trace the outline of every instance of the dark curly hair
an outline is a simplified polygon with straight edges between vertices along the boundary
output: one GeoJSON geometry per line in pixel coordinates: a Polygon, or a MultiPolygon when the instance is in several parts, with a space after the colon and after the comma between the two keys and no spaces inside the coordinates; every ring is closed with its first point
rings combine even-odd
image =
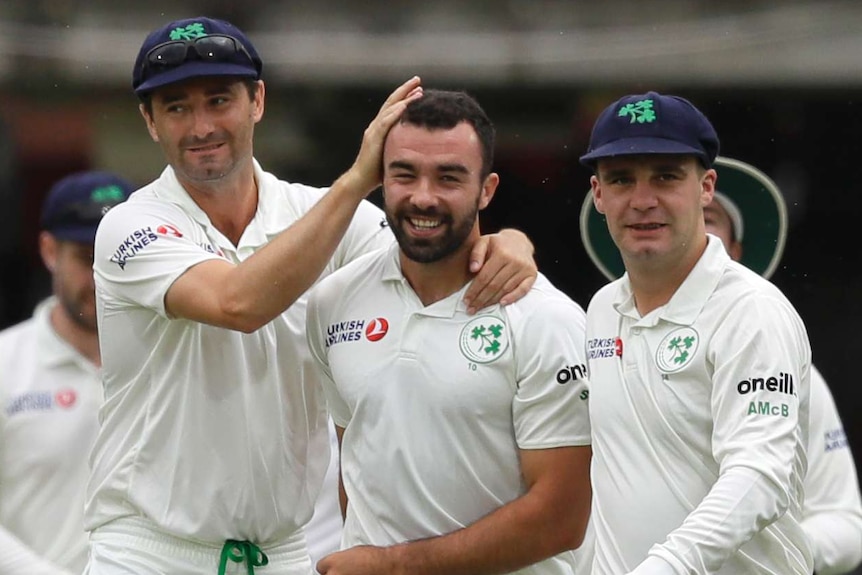
{"type": "Polygon", "coordinates": [[[482,151],[482,180],[491,172],[493,161],[495,142],[495,128],[482,108],[474,98],[464,91],[425,90],[422,97],[409,103],[400,119],[401,123],[432,129],[451,129],[463,122],[469,123],[474,129],[480,140],[482,151]]]}

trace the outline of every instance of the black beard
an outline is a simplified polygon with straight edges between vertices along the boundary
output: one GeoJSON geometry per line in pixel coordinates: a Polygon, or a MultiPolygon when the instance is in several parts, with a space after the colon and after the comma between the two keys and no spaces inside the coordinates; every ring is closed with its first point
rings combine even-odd
{"type": "MultiPolygon", "coordinates": [[[[459,222],[454,222],[450,216],[442,217],[441,226],[446,226],[447,230],[442,238],[433,240],[410,238],[402,227],[408,216],[401,213],[392,214],[388,209],[386,213],[386,218],[401,250],[408,259],[423,264],[433,263],[444,259],[456,252],[464,243],[469,236],[473,228],[478,210],[478,205],[472,213],[459,222]]],[[[414,215],[424,215],[430,217],[435,217],[439,215],[435,212],[428,212],[424,214],[410,214],[414,215]]]]}

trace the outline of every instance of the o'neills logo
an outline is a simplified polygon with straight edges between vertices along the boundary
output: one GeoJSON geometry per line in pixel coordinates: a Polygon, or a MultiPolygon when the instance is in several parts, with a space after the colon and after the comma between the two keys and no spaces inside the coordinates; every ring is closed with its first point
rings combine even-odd
{"type": "Polygon", "coordinates": [[[760,377],[754,377],[740,381],[737,385],[737,390],[740,395],[744,395],[761,391],[765,391],[776,392],[789,395],[796,395],[792,374],[780,372],[778,376],[760,377]]]}
{"type": "Polygon", "coordinates": [[[370,320],[361,319],[359,320],[349,320],[338,322],[331,324],[327,327],[325,345],[327,348],[340,343],[360,341],[364,338],[371,342],[376,342],[384,338],[388,331],[389,327],[389,322],[384,318],[380,317],[370,320]]]}

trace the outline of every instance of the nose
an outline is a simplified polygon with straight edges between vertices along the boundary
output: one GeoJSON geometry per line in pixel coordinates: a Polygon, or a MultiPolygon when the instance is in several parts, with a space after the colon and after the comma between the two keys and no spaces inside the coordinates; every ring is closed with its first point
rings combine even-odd
{"type": "Polygon", "coordinates": [[[412,205],[420,209],[427,209],[436,206],[438,202],[436,194],[434,192],[433,185],[425,178],[421,177],[416,179],[416,184],[410,196],[410,201],[412,205]]]}
{"type": "Polygon", "coordinates": [[[654,208],[657,204],[657,196],[650,182],[646,180],[637,180],[632,191],[630,204],[633,209],[644,211],[654,208]]]}
{"type": "Polygon", "coordinates": [[[192,127],[192,133],[196,138],[205,139],[214,132],[214,123],[211,114],[205,109],[201,108],[197,108],[192,115],[193,126],[192,127]]]}

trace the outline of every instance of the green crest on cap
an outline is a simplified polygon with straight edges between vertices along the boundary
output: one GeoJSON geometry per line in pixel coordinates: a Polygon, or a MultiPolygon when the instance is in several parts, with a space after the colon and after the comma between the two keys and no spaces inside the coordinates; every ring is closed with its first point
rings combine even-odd
{"type": "MultiPolygon", "coordinates": [[[[774,273],[782,256],[787,236],[787,210],[783,197],[776,184],[763,172],[746,163],[734,159],[718,156],[713,166],[718,175],[716,189],[731,199],[738,206],[745,224],[745,233],[741,263],[767,279],[774,273]]],[[[623,276],[625,269],[621,256],[609,233],[605,217],[596,210],[589,190],[581,207],[580,220],[581,238],[586,251],[592,261],[608,279],[613,280],[623,276]]]]}
{"type": "Polygon", "coordinates": [[[120,186],[116,185],[110,185],[98,188],[97,188],[91,192],[90,197],[91,201],[98,203],[120,202],[124,200],[125,196],[120,186]]]}
{"type": "Polygon", "coordinates": [[[630,116],[630,123],[651,123],[657,120],[657,118],[654,107],[654,103],[652,99],[645,99],[633,103],[629,103],[621,107],[618,113],[618,117],[630,116]]]}
{"type": "Polygon", "coordinates": [[[184,27],[178,27],[170,31],[170,40],[190,40],[207,35],[203,23],[192,23],[184,27]]]}

